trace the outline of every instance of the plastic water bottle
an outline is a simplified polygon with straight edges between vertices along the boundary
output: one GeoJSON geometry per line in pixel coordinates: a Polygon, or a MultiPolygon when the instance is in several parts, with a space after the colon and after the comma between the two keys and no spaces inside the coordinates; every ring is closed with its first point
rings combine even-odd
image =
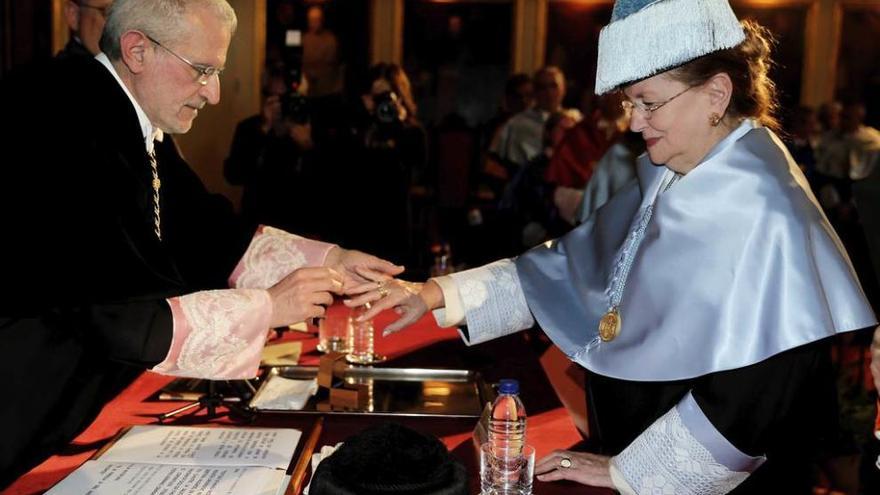
{"type": "Polygon", "coordinates": [[[522,455],[526,432],[526,411],[518,395],[519,391],[519,382],[510,378],[500,381],[498,398],[493,402],[488,432],[488,441],[496,464],[492,483],[495,493],[505,493],[509,489],[513,489],[519,479],[522,466],[522,455]]]}

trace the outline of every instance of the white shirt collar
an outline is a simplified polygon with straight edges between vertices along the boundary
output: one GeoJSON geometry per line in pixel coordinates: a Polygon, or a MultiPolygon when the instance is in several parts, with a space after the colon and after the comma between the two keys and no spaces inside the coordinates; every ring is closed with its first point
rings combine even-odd
{"type": "Polygon", "coordinates": [[[145,144],[145,148],[148,153],[152,152],[154,147],[154,140],[162,142],[164,135],[162,130],[154,127],[144,111],[125,85],[107,56],[102,52],[95,56],[98,61],[108,69],[130,100],[136,112],[143,135],[145,144]]]}

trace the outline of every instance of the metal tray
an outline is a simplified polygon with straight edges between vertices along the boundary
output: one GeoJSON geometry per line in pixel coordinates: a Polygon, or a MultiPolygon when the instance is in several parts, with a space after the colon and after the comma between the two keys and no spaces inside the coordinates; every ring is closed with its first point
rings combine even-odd
{"type": "MultiPolygon", "coordinates": [[[[326,414],[459,417],[476,418],[480,416],[487,393],[492,388],[485,385],[479,373],[467,370],[446,369],[392,368],[378,368],[366,366],[348,366],[343,375],[343,380],[349,383],[367,385],[369,393],[368,404],[364,411],[331,411],[326,414]]],[[[258,403],[262,392],[268,383],[277,376],[292,379],[312,379],[317,376],[318,368],[313,366],[293,366],[272,368],[251,402],[251,407],[258,403]]],[[[316,406],[319,401],[325,399],[326,390],[319,390],[318,395],[310,398],[302,410],[254,408],[262,413],[296,414],[319,414],[316,406]]]]}

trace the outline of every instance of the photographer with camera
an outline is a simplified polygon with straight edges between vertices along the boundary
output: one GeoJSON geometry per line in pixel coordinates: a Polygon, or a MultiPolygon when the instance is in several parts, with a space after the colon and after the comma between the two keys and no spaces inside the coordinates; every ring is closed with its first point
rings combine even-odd
{"type": "Polygon", "coordinates": [[[348,136],[348,146],[344,147],[347,181],[351,186],[345,192],[347,214],[367,208],[379,221],[367,221],[361,216],[350,218],[351,223],[348,242],[402,263],[410,253],[417,252],[413,248],[412,193],[422,181],[426,160],[426,134],[416,116],[416,107],[411,91],[409,80],[402,68],[395,64],[380,63],[371,67],[359,87],[360,103],[354,113],[348,136]]]}
{"type": "Polygon", "coordinates": [[[236,128],[229,155],[225,162],[224,175],[231,184],[243,186],[242,214],[246,221],[253,226],[264,224],[311,235],[316,231],[308,215],[302,215],[303,210],[311,201],[308,184],[314,167],[311,152],[314,146],[304,86],[288,82],[289,77],[283,71],[271,71],[264,86],[261,113],[241,121],[236,128]]]}

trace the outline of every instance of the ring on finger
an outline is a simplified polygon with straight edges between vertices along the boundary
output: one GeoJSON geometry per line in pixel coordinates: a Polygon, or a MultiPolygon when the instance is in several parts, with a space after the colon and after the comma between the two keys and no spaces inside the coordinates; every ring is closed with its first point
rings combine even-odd
{"type": "Polygon", "coordinates": [[[387,288],[384,284],[380,284],[377,289],[381,298],[383,298],[387,296],[389,292],[387,288]]]}
{"type": "Polygon", "coordinates": [[[559,463],[559,467],[562,468],[566,469],[571,468],[573,464],[571,458],[567,457],[562,457],[559,463]]]}

